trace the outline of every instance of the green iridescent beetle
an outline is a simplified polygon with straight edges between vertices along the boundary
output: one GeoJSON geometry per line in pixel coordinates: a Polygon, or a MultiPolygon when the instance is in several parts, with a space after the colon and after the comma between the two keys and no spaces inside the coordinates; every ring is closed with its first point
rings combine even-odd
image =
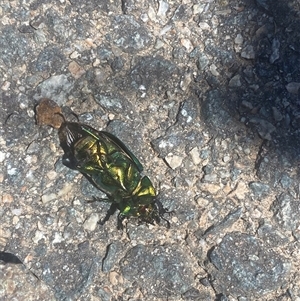
{"type": "Polygon", "coordinates": [[[79,123],[64,121],[59,129],[59,137],[61,146],[64,151],[63,164],[70,168],[78,170],[96,187],[106,194],[111,206],[102,224],[118,209],[120,212],[118,216],[118,228],[122,228],[122,220],[126,217],[136,217],[147,223],[159,223],[160,218],[164,219],[169,227],[169,222],[162,217],[167,211],[156,198],[156,192],[149,178],[141,175],[143,167],[139,161],[129,149],[116,136],[104,131],[98,131],[87,125],[79,123]]]}

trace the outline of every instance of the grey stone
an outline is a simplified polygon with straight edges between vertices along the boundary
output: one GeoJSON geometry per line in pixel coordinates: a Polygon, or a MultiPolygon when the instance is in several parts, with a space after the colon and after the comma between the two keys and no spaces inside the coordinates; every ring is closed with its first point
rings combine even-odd
{"type": "Polygon", "coordinates": [[[249,185],[249,187],[252,191],[255,197],[261,198],[262,197],[267,196],[270,190],[270,186],[260,182],[251,182],[249,185]]]}
{"type": "Polygon", "coordinates": [[[139,23],[133,16],[127,15],[120,15],[116,16],[112,25],[113,32],[112,33],[112,40],[115,45],[119,47],[124,51],[130,53],[137,52],[146,48],[152,43],[152,37],[151,35],[144,26],[144,25],[139,23]]]}
{"type": "Polygon", "coordinates": [[[282,193],[282,194],[278,196],[276,200],[272,204],[271,208],[272,212],[273,210],[274,218],[279,225],[284,229],[290,231],[294,231],[296,232],[300,224],[300,220],[299,216],[300,212],[299,201],[295,199],[288,194],[286,193],[282,193]]]}
{"type": "Polygon", "coordinates": [[[36,99],[45,98],[49,98],[53,100],[59,104],[57,105],[63,105],[67,102],[67,97],[73,87],[73,83],[69,80],[67,76],[63,74],[59,75],[55,75],[42,82],[38,87],[38,93],[33,97],[36,99]]]}
{"type": "Polygon", "coordinates": [[[241,53],[241,57],[247,59],[255,59],[255,54],[254,47],[251,45],[249,45],[244,48],[243,48],[241,53]]]}
{"type": "Polygon", "coordinates": [[[149,246],[137,245],[128,251],[124,258],[120,261],[120,265],[123,277],[133,282],[136,281],[150,294],[159,297],[166,295],[171,296],[184,293],[190,288],[191,288],[192,278],[188,265],[186,265],[187,261],[187,254],[183,254],[178,250],[164,246],[153,247],[149,246]]]}
{"type": "Polygon", "coordinates": [[[214,288],[225,294],[231,293],[234,296],[256,296],[261,297],[266,294],[277,289],[284,284],[290,268],[289,264],[285,262],[284,258],[264,246],[256,237],[236,232],[234,232],[225,236],[222,241],[209,255],[211,261],[217,269],[214,274],[216,279],[213,283],[214,288]]]}

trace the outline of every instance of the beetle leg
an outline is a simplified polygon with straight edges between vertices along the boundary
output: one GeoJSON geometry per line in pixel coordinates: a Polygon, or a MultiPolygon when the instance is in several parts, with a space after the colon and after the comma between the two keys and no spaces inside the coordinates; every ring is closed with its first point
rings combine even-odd
{"type": "Polygon", "coordinates": [[[102,225],[106,224],[104,223],[107,222],[109,220],[110,216],[112,216],[115,212],[117,209],[117,205],[116,203],[112,203],[108,211],[107,212],[107,213],[103,220],[99,220],[98,223],[102,225]]]}
{"type": "Polygon", "coordinates": [[[123,230],[124,226],[123,228],[123,220],[124,220],[126,216],[124,215],[120,212],[119,213],[117,219],[117,229],[119,230],[123,230]]]}
{"type": "Polygon", "coordinates": [[[111,203],[111,200],[108,198],[98,198],[94,196],[92,198],[94,199],[90,200],[86,200],[87,203],[90,203],[99,202],[97,201],[102,202],[107,202],[111,203]]]}

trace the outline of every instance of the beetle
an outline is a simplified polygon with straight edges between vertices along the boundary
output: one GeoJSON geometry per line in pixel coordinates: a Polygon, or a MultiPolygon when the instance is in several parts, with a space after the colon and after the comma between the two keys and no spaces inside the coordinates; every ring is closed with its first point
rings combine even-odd
{"type": "Polygon", "coordinates": [[[107,213],[106,217],[99,223],[104,224],[117,209],[120,211],[118,215],[118,229],[122,228],[122,222],[125,217],[135,217],[144,222],[153,224],[155,222],[159,223],[161,218],[167,222],[167,227],[170,227],[169,221],[165,219],[162,215],[168,212],[156,198],[157,196],[156,191],[150,179],[146,176],[142,176],[143,166],[131,151],[126,147],[124,143],[111,133],[103,131],[98,131],[86,124],[74,122],[68,122],[64,120],[61,125],[58,131],[60,144],[64,152],[62,163],[68,167],[79,171],[97,188],[102,191],[107,195],[107,201],[111,203],[111,206],[107,213]]]}

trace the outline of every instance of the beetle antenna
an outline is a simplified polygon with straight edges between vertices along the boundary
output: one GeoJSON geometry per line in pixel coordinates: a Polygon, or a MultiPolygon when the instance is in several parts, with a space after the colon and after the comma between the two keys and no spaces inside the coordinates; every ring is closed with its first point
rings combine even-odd
{"type": "Polygon", "coordinates": [[[168,220],[162,216],[159,217],[164,220],[167,224],[167,228],[169,229],[170,228],[170,224],[169,220],[168,220]]]}

